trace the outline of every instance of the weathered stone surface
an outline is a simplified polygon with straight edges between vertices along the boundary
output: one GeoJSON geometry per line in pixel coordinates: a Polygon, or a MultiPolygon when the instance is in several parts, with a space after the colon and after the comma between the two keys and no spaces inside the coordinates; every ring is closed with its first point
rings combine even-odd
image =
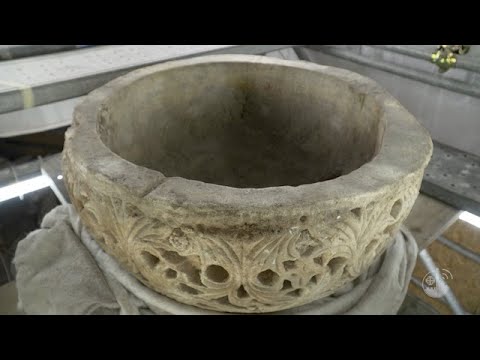
{"type": "Polygon", "coordinates": [[[271,312],[301,305],[330,294],[362,273],[389,245],[393,234],[408,214],[417,196],[424,169],[431,155],[432,145],[429,135],[401,105],[373,81],[348,71],[314,64],[243,55],[219,55],[172,62],[141,69],[115,80],[90,94],[75,110],[73,126],[67,132],[63,159],[66,183],[73,202],[83,221],[99,244],[147,286],[183,303],[226,312],[271,312]]]}

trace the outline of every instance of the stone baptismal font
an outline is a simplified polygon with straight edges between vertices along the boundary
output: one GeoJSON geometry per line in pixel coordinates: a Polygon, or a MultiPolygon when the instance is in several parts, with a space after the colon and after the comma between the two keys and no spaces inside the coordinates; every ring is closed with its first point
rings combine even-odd
{"type": "Polygon", "coordinates": [[[73,123],[66,135],[63,159],[65,181],[73,203],[88,231],[102,248],[146,286],[179,302],[221,312],[246,313],[272,312],[299,306],[327,296],[362,274],[392,244],[392,238],[410,211],[417,196],[424,171],[432,153],[432,142],[427,132],[401,104],[372,80],[348,71],[301,61],[289,61],[259,56],[217,55],[170,62],[133,71],[92,92],[75,110],[73,123]]]}

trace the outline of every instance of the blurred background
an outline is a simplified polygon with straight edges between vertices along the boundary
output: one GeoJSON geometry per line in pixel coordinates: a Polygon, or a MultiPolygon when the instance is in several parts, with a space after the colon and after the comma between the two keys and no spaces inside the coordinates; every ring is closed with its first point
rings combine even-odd
{"type": "Polygon", "coordinates": [[[434,154],[425,174],[420,196],[405,224],[413,233],[421,250],[409,291],[399,314],[480,314],[480,188],[480,46],[471,45],[0,45],[0,313],[16,313],[15,271],[12,261],[18,241],[39,227],[44,215],[56,206],[70,201],[64,187],[60,161],[65,131],[71,122],[73,109],[88,93],[115,78],[137,68],[170,60],[219,53],[255,54],[345,68],[369,77],[378,82],[404,105],[429,131],[434,141],[434,154]],[[424,293],[422,285],[427,274],[439,268],[450,290],[445,297],[433,298],[424,293]]]}

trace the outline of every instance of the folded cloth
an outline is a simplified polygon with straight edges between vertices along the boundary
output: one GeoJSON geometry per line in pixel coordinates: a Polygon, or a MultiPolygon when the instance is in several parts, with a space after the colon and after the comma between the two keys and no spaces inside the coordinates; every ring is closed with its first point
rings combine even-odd
{"type": "MultiPolygon", "coordinates": [[[[219,312],[209,311],[177,302],[146,287],[125,270],[111,257],[103,251],[87,232],[72,205],[62,205],[53,209],[45,216],[39,229],[31,233],[18,244],[14,260],[17,273],[16,281],[19,300],[19,308],[27,314],[222,314],[219,312]]],[[[279,314],[396,314],[405,297],[416,260],[418,249],[415,241],[407,229],[403,228],[396,236],[392,245],[364,274],[332,295],[300,307],[273,313],[279,314]]]]}

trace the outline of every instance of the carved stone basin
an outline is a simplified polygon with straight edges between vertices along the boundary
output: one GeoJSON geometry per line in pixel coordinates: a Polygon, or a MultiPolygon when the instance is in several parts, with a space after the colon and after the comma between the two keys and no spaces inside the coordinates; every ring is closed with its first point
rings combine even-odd
{"type": "Polygon", "coordinates": [[[429,134],[400,104],[373,81],[348,71],[300,61],[294,62],[264,57],[236,55],[217,55],[165,63],[135,71],[117,79],[93,92],[75,109],[73,126],[67,132],[64,151],[65,180],[74,205],[91,234],[104,249],[147,286],[182,303],[225,312],[271,312],[298,306],[326,296],[359,276],[390,245],[392,237],[408,214],[417,196],[423,173],[433,150],[429,134]]]}

